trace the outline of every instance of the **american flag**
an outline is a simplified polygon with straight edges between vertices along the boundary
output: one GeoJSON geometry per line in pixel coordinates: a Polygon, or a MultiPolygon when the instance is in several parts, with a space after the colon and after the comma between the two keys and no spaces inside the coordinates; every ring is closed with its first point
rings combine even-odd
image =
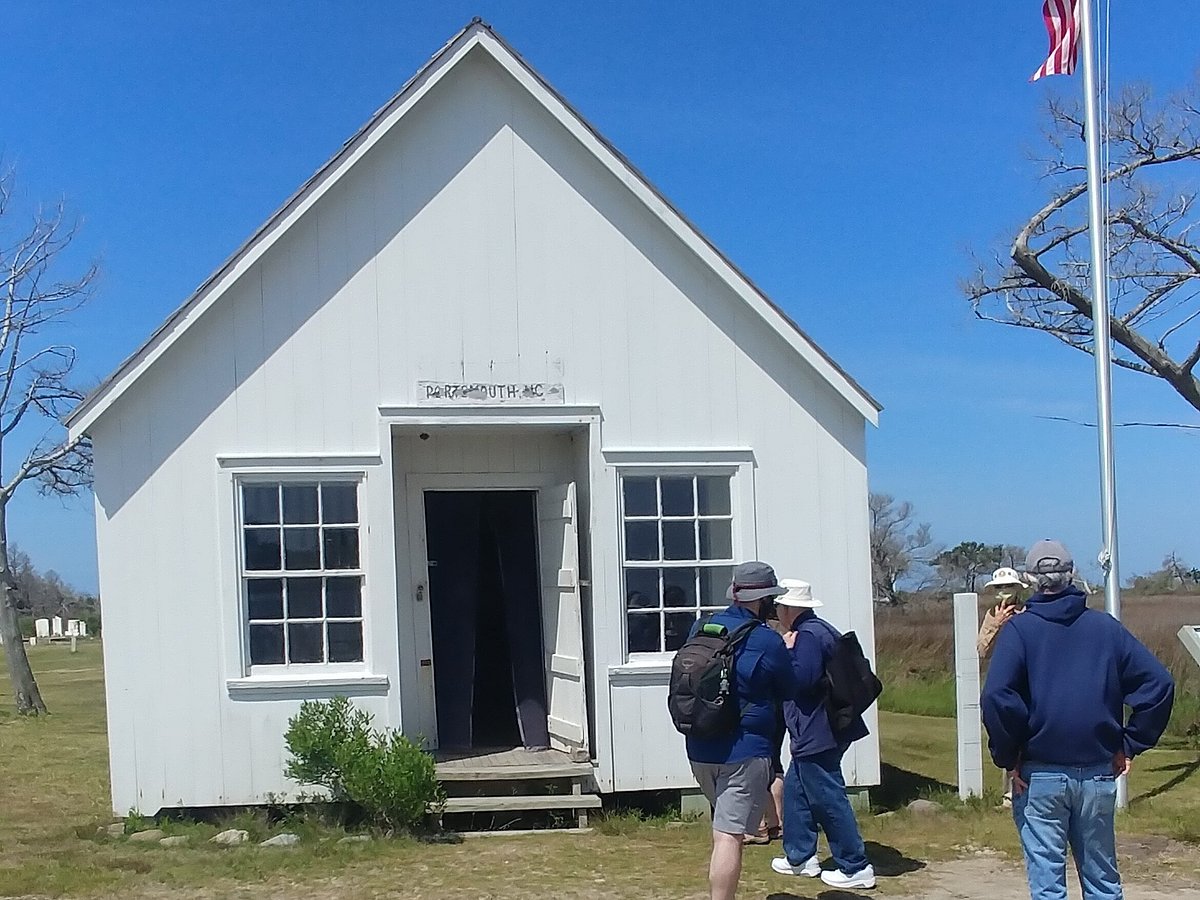
{"type": "Polygon", "coordinates": [[[1079,29],[1079,3],[1091,0],[1045,0],[1043,7],[1043,16],[1050,41],[1049,55],[1043,64],[1031,77],[1031,81],[1035,81],[1044,76],[1059,74],[1072,74],[1076,66],[1079,29]]]}

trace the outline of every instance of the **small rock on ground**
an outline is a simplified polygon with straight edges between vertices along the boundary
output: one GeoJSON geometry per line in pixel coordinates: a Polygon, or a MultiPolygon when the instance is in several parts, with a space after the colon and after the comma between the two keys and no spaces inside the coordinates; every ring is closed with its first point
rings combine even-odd
{"type": "Polygon", "coordinates": [[[108,836],[114,838],[118,838],[124,835],[125,831],[125,827],[123,822],[117,822],[104,827],[100,830],[108,836]]]}
{"type": "Polygon", "coordinates": [[[266,847],[289,847],[300,843],[300,836],[290,833],[283,833],[261,842],[259,846],[266,847]]]}
{"type": "Polygon", "coordinates": [[[165,833],[160,829],[148,829],[131,834],[128,839],[132,842],[156,842],[165,837],[165,833]]]}
{"type": "Polygon", "coordinates": [[[365,843],[370,842],[371,838],[369,835],[350,835],[340,839],[337,843],[342,844],[346,844],[365,843]]]}
{"type": "Polygon", "coordinates": [[[189,839],[187,836],[171,836],[162,838],[159,842],[160,845],[164,847],[173,847],[188,845],[189,839]]]}
{"type": "Polygon", "coordinates": [[[225,846],[239,845],[249,841],[249,835],[247,831],[235,829],[229,829],[218,834],[210,840],[213,843],[225,846]]]}
{"type": "Polygon", "coordinates": [[[934,815],[944,812],[943,807],[932,801],[924,799],[915,799],[907,805],[907,809],[911,812],[918,815],[934,815]]]}

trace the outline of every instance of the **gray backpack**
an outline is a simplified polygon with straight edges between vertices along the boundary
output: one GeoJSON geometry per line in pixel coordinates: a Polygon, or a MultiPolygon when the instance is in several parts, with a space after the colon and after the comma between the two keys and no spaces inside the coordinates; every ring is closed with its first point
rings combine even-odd
{"type": "Polygon", "coordinates": [[[736,675],[735,671],[736,651],[759,621],[750,621],[731,632],[726,627],[710,620],[702,625],[677,652],[673,661],[668,692],[668,708],[675,728],[687,737],[712,738],[733,734],[741,720],[741,709],[735,695],[736,675]]]}

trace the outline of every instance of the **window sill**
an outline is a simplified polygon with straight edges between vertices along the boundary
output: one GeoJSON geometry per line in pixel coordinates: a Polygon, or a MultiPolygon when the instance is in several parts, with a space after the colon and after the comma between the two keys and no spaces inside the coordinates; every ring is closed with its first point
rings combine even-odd
{"type": "Polygon", "coordinates": [[[317,699],[341,694],[355,696],[387,695],[390,688],[390,681],[387,675],[351,674],[339,674],[304,676],[253,676],[226,680],[226,687],[230,697],[235,700],[317,699]]]}
{"type": "Polygon", "coordinates": [[[608,667],[610,684],[621,686],[626,685],[666,685],[670,675],[673,656],[660,656],[631,660],[623,664],[608,667]]]}

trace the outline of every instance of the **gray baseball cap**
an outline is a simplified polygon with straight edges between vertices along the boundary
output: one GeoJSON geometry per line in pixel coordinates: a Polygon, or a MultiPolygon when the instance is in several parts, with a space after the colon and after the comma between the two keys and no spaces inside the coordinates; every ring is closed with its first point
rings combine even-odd
{"type": "Polygon", "coordinates": [[[733,573],[733,580],[727,591],[727,599],[736,602],[751,602],[759,599],[776,597],[785,594],[787,589],[779,585],[773,567],[761,561],[748,561],[736,566],[733,573]]]}
{"type": "Polygon", "coordinates": [[[1062,543],[1056,540],[1044,539],[1038,541],[1032,546],[1027,555],[1025,565],[1026,573],[1032,575],[1067,573],[1073,571],[1074,563],[1070,553],[1062,543]]]}

